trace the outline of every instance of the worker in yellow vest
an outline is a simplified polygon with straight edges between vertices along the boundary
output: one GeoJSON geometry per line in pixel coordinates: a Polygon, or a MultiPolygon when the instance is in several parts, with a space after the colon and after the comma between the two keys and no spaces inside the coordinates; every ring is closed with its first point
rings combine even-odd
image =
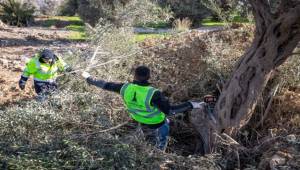
{"type": "Polygon", "coordinates": [[[172,106],[169,102],[158,89],[152,87],[148,81],[150,77],[150,69],[145,66],[140,66],[135,69],[134,81],[130,83],[119,83],[107,82],[103,80],[97,80],[91,77],[89,73],[83,71],[82,76],[86,79],[89,84],[94,85],[103,89],[119,93],[122,97],[131,118],[137,122],[141,124],[142,129],[145,135],[146,140],[153,144],[158,148],[165,151],[169,134],[169,122],[165,115],[176,114],[174,113],[184,112],[196,108],[201,108],[202,104],[199,102],[187,102],[177,105],[172,106]]]}
{"type": "Polygon", "coordinates": [[[34,85],[35,91],[38,95],[37,99],[41,101],[45,100],[47,95],[48,95],[56,90],[57,90],[57,86],[56,79],[57,76],[59,71],[65,71],[69,69],[69,68],[65,62],[59,57],[54,54],[51,50],[47,49],[43,49],[42,51],[36,54],[33,58],[28,61],[19,81],[19,85],[20,89],[24,90],[25,88],[26,83],[29,77],[32,75],[34,79],[34,85]]]}

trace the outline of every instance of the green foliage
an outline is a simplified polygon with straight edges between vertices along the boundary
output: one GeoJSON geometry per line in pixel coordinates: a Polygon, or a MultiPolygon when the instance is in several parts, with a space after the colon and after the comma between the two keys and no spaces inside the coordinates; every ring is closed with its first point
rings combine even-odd
{"type": "MultiPolygon", "coordinates": [[[[159,0],[159,4],[164,7],[169,6],[174,14],[174,17],[177,18],[188,18],[195,23],[195,22],[200,20],[210,15],[210,10],[205,7],[202,2],[202,0],[159,0]]],[[[157,0],[153,0],[151,1],[155,1],[157,0]]]]}
{"type": "Polygon", "coordinates": [[[82,20],[77,16],[52,16],[54,17],[49,17],[44,21],[42,25],[45,27],[49,27],[57,25],[63,25],[67,26],[69,25],[84,26],[84,24],[82,20]]]}
{"type": "MultiPolygon", "coordinates": [[[[145,164],[154,163],[155,158],[149,157],[146,151],[134,147],[134,143],[142,148],[147,147],[137,141],[130,144],[124,143],[124,136],[120,136],[113,132],[112,134],[102,133],[90,136],[84,136],[89,132],[95,132],[112,126],[112,119],[109,119],[108,114],[103,107],[103,97],[94,93],[87,92],[83,93],[71,91],[65,91],[53,96],[47,102],[39,103],[32,101],[22,103],[18,106],[8,108],[4,111],[1,111],[0,126],[0,160],[1,158],[0,167],[7,169],[87,169],[92,168],[111,169],[115,167],[130,169],[138,167],[143,167],[145,164]]],[[[84,87],[83,82],[79,82],[73,79],[72,82],[84,87]]]]}
{"type": "MultiPolygon", "coordinates": [[[[115,24],[119,24],[120,19],[124,21],[123,17],[126,17],[130,20],[134,20],[135,24],[143,25],[149,21],[156,24],[157,23],[165,21],[165,18],[169,19],[167,15],[169,14],[168,8],[161,8],[158,4],[154,3],[149,0],[116,0],[112,1],[102,0],[81,0],[83,1],[75,0],[68,0],[62,7],[62,14],[67,15],[73,15],[76,13],[86,22],[94,26],[95,26],[101,18],[115,24]],[[65,11],[71,11],[69,12],[63,12],[65,11]],[[141,20],[138,18],[144,18],[141,20]]],[[[132,21],[129,22],[132,23],[132,21]]]]}
{"type": "Polygon", "coordinates": [[[34,18],[33,13],[34,15],[35,9],[32,5],[31,5],[28,3],[24,3],[14,0],[5,0],[4,2],[0,2],[0,17],[2,21],[10,25],[21,26],[28,26],[30,22],[32,22],[34,18]]]}
{"type": "Polygon", "coordinates": [[[74,16],[76,13],[78,9],[79,3],[78,5],[78,0],[68,0],[64,2],[59,8],[58,14],[62,16],[74,16]]]}
{"type": "MultiPolygon", "coordinates": [[[[33,100],[18,103],[18,105],[6,106],[0,113],[0,165],[1,169],[31,169],[35,170],[44,169],[160,169],[161,165],[171,168],[180,169],[195,166],[201,166],[206,163],[206,166],[217,167],[212,160],[186,158],[175,155],[165,154],[156,150],[147,144],[143,139],[138,136],[136,124],[130,123],[127,126],[103,133],[98,132],[124,122],[128,116],[120,101],[120,97],[113,93],[109,93],[91,88],[84,81],[72,76],[65,76],[60,80],[66,82],[59,86],[62,87],[60,92],[51,96],[47,102],[40,103],[33,100]],[[111,101],[114,101],[114,105],[111,105],[111,101]]],[[[77,59],[83,61],[86,59],[82,56],[72,55],[72,60],[77,59]]]]}
{"type": "Polygon", "coordinates": [[[214,16],[219,20],[226,23],[233,22],[247,22],[252,21],[252,14],[249,12],[251,11],[248,2],[243,0],[226,1],[212,0],[202,0],[202,2],[206,7],[212,11],[214,16]]]}
{"type": "Polygon", "coordinates": [[[124,5],[124,0],[116,0],[112,1],[100,0],[68,0],[60,7],[60,11],[59,14],[62,15],[72,16],[78,13],[83,20],[88,23],[94,26],[95,26],[99,19],[102,18],[113,20],[113,15],[115,6],[118,2],[124,5]]]}

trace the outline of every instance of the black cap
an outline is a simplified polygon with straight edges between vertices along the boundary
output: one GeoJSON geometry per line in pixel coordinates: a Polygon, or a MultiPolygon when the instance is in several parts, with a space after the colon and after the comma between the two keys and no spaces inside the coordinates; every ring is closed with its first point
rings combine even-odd
{"type": "Polygon", "coordinates": [[[54,59],[54,55],[55,56],[53,52],[52,51],[48,49],[44,49],[41,53],[41,58],[44,59],[54,59]]]}
{"type": "Polygon", "coordinates": [[[135,77],[137,80],[144,81],[148,80],[150,77],[150,69],[148,67],[144,66],[140,66],[136,68],[135,71],[135,77]]]}

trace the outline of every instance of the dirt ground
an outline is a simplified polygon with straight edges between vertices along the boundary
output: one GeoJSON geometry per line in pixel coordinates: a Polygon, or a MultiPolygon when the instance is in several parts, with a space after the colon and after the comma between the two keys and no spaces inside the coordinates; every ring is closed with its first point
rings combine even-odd
{"type": "Polygon", "coordinates": [[[87,45],[82,42],[72,42],[64,38],[69,35],[69,31],[63,29],[53,28],[46,28],[37,26],[33,27],[22,28],[16,27],[12,27],[1,24],[0,27],[0,94],[0,105],[9,103],[24,99],[30,98],[34,96],[34,92],[32,88],[32,81],[28,82],[27,86],[25,91],[21,91],[18,87],[18,81],[19,79],[27,59],[33,55],[40,49],[45,48],[49,48],[53,50],[57,53],[61,53],[78,48],[83,48],[87,45]]]}

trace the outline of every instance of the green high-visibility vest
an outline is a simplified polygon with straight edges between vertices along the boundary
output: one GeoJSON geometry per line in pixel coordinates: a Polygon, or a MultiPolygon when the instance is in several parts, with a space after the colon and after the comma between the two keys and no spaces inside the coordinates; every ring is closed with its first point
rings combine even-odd
{"type": "Polygon", "coordinates": [[[157,124],[163,122],[165,119],[165,114],[158,109],[158,108],[151,105],[151,100],[153,96],[153,94],[158,90],[150,86],[142,86],[131,83],[126,83],[121,89],[121,94],[122,96],[128,111],[130,114],[131,118],[140,123],[147,124],[157,124]]]}
{"type": "Polygon", "coordinates": [[[64,70],[66,66],[65,62],[61,59],[59,58],[54,64],[50,65],[51,64],[41,63],[39,60],[40,56],[38,55],[36,55],[36,56],[29,60],[30,61],[26,63],[26,67],[23,72],[23,76],[26,77],[33,75],[34,79],[34,80],[39,81],[46,81],[44,82],[51,81],[55,81],[56,78],[58,74],[58,71],[64,71],[64,70]]]}

